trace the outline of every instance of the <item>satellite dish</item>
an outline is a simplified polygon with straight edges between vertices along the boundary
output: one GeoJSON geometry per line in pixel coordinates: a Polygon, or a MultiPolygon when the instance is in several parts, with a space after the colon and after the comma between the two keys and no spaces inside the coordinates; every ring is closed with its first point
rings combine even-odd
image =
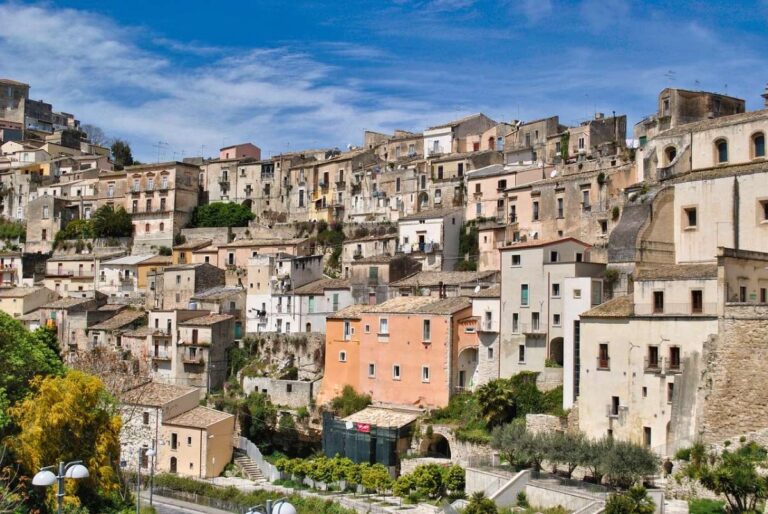
{"type": "Polygon", "coordinates": [[[556,177],[558,173],[557,170],[553,170],[550,174],[551,179],[552,178],[556,177]]]}
{"type": "Polygon", "coordinates": [[[351,150],[353,147],[353,146],[351,143],[347,145],[347,150],[351,150]]]}
{"type": "Polygon", "coordinates": [[[480,292],[481,288],[479,284],[474,288],[474,293],[476,294],[480,292]]]}

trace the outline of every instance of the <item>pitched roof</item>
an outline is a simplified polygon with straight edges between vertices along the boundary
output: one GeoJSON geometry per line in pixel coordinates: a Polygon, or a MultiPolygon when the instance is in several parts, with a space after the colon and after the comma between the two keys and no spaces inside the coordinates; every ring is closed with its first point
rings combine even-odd
{"type": "Polygon", "coordinates": [[[190,299],[195,300],[221,300],[237,294],[244,293],[245,290],[241,287],[231,286],[218,286],[197,293],[190,299]]]}
{"type": "Polygon", "coordinates": [[[379,254],[351,261],[350,264],[354,266],[354,265],[359,264],[387,264],[397,257],[397,256],[386,254],[379,254]]]}
{"type": "Polygon", "coordinates": [[[173,418],[163,421],[163,424],[196,428],[206,428],[214,424],[232,418],[234,421],[234,415],[221,411],[202,406],[198,406],[173,418]]]}
{"type": "Polygon", "coordinates": [[[105,266],[112,265],[135,265],[154,257],[154,254],[147,254],[143,255],[130,255],[121,257],[101,263],[105,266]]]}
{"type": "Polygon", "coordinates": [[[93,301],[93,299],[85,298],[63,298],[47,304],[43,306],[43,308],[50,309],[70,309],[74,307],[83,306],[88,303],[93,301]]]}
{"type": "Polygon", "coordinates": [[[7,85],[25,86],[29,87],[29,84],[13,80],[12,79],[0,78],[0,84],[7,85]]]}
{"type": "Polygon", "coordinates": [[[462,209],[432,209],[413,214],[400,218],[399,221],[406,221],[427,219],[431,219],[442,218],[448,215],[457,213],[462,211],[462,209]]]}
{"type": "Polygon", "coordinates": [[[410,296],[408,297],[396,297],[380,304],[370,306],[364,312],[368,313],[417,314],[451,314],[471,306],[470,301],[465,297],[456,297],[444,299],[439,299],[428,296],[410,296]]]}
{"type": "Polygon", "coordinates": [[[479,112],[454,120],[450,121],[446,123],[430,127],[425,130],[431,130],[439,128],[449,127],[453,127],[477,117],[484,116],[484,114],[479,112]]]}
{"type": "Polygon", "coordinates": [[[379,427],[384,427],[401,428],[415,421],[421,413],[387,408],[369,406],[364,409],[344,418],[343,421],[354,423],[359,423],[368,424],[379,427]]]}
{"type": "Polygon", "coordinates": [[[262,246],[284,246],[300,244],[309,240],[306,238],[263,238],[261,239],[247,239],[237,240],[219,247],[222,248],[251,247],[262,246]]]}
{"type": "Polygon", "coordinates": [[[35,293],[46,288],[40,286],[36,286],[32,287],[6,287],[0,288],[0,298],[21,298],[35,293]]]}
{"type": "Polygon", "coordinates": [[[234,317],[228,314],[210,314],[194,318],[178,323],[181,326],[209,326],[221,322],[232,319],[234,319],[234,317]]]}
{"type": "Polygon", "coordinates": [[[567,237],[563,238],[542,240],[530,240],[525,242],[521,242],[499,248],[500,251],[514,250],[548,246],[571,241],[586,247],[591,247],[589,244],[572,237],[567,237]]]}
{"type": "Polygon", "coordinates": [[[602,318],[621,318],[630,317],[634,315],[633,295],[626,295],[615,298],[597,306],[581,314],[581,318],[589,317],[602,318]]]}
{"type": "Polygon", "coordinates": [[[448,286],[453,286],[472,283],[482,280],[488,280],[499,272],[495,270],[479,271],[455,271],[451,272],[445,271],[422,271],[392,283],[391,286],[396,287],[424,287],[437,286],[441,284],[448,286]]]}
{"type": "Polygon", "coordinates": [[[371,234],[366,236],[348,239],[344,241],[345,244],[350,243],[354,243],[368,241],[372,241],[392,239],[397,239],[397,234],[395,233],[387,234],[371,234]]]}
{"type": "Polygon", "coordinates": [[[717,279],[717,264],[658,264],[651,267],[638,269],[636,272],[635,281],[672,280],[717,279]]]}
{"type": "Polygon", "coordinates": [[[141,262],[142,265],[161,265],[172,264],[172,256],[156,255],[146,260],[141,262]]]}
{"type": "Polygon", "coordinates": [[[191,240],[181,244],[173,246],[173,250],[186,250],[190,249],[193,250],[203,248],[212,244],[212,239],[199,239],[197,240],[191,240]]]}
{"type": "Polygon", "coordinates": [[[480,292],[474,293],[474,292],[467,295],[472,298],[500,298],[501,287],[500,284],[495,284],[490,287],[484,288],[479,291],[480,292]]]}
{"type": "Polygon", "coordinates": [[[327,319],[360,319],[361,314],[367,310],[371,306],[366,304],[355,304],[347,307],[338,311],[327,316],[327,319]]]}
{"type": "Polygon", "coordinates": [[[198,389],[191,387],[185,387],[155,382],[149,382],[125,391],[120,395],[122,403],[157,407],[161,407],[169,402],[186,395],[193,391],[198,391],[198,389]]]}
{"type": "Polygon", "coordinates": [[[324,290],[329,289],[346,289],[350,287],[349,281],[345,279],[320,279],[304,285],[294,290],[294,294],[299,295],[304,295],[323,294],[324,290]]]}
{"type": "Polygon", "coordinates": [[[40,308],[35,310],[21,316],[17,319],[21,321],[38,321],[39,323],[41,316],[41,312],[40,308]]]}
{"type": "Polygon", "coordinates": [[[143,311],[129,310],[125,310],[106,320],[91,327],[90,330],[115,330],[124,327],[133,323],[145,316],[147,314],[143,311]]]}
{"type": "Polygon", "coordinates": [[[511,174],[511,172],[505,169],[504,165],[500,164],[493,164],[488,166],[471,171],[467,173],[467,179],[470,180],[494,176],[499,175],[511,174]]]}

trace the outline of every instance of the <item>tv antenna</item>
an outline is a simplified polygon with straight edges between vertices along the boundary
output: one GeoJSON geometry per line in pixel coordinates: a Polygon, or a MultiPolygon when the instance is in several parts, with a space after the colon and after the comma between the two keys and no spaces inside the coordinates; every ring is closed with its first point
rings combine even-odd
{"type": "Polygon", "coordinates": [[[168,142],[159,141],[158,142],[152,145],[152,147],[157,149],[157,158],[156,162],[159,163],[160,161],[161,152],[164,148],[169,146],[168,142]]]}

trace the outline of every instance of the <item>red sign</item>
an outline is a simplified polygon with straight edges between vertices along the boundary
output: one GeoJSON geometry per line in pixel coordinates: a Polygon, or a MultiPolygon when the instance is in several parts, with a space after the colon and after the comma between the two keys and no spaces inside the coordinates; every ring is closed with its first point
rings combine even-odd
{"type": "Polygon", "coordinates": [[[371,428],[370,424],[364,423],[355,423],[355,428],[358,432],[369,433],[371,428]]]}

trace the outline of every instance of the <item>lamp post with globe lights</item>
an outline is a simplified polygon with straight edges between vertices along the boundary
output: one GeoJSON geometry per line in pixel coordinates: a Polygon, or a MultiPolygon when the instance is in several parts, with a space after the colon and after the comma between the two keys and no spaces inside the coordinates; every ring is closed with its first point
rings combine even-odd
{"type": "Polygon", "coordinates": [[[157,454],[154,448],[147,449],[144,447],[139,447],[138,452],[137,480],[136,489],[136,514],[140,514],[141,490],[141,474],[142,456],[145,455],[150,458],[150,505],[152,505],[152,483],[154,476],[154,456],[157,454]]]}
{"type": "Polygon", "coordinates": [[[43,468],[33,477],[32,484],[35,486],[47,487],[57,483],[57,513],[62,514],[63,510],[63,500],[65,495],[64,486],[64,482],[65,478],[72,479],[83,479],[89,477],[89,470],[82,464],[81,460],[66,463],[61,461],[58,466],[58,475],[51,470],[56,468],[56,466],[48,466],[43,468]]]}
{"type": "Polygon", "coordinates": [[[265,505],[259,505],[249,508],[246,512],[246,514],[297,514],[296,508],[284,498],[275,501],[267,500],[265,505]]]}

